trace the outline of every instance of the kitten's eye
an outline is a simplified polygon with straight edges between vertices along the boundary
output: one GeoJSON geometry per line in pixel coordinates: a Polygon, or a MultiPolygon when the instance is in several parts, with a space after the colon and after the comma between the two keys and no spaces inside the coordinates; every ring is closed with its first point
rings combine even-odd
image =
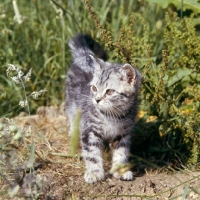
{"type": "Polygon", "coordinates": [[[97,90],[97,89],[94,85],[90,88],[92,88],[92,90],[96,92],[97,90]]]}
{"type": "Polygon", "coordinates": [[[114,92],[114,90],[110,89],[109,88],[106,92],[107,95],[112,95],[114,92]]]}

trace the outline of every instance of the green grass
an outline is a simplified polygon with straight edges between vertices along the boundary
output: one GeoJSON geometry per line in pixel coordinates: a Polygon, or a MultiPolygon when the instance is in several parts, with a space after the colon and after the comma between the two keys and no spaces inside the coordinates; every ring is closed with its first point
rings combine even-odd
{"type": "MultiPolygon", "coordinates": [[[[0,116],[14,116],[19,113],[22,109],[18,107],[18,99],[22,99],[23,95],[20,91],[6,76],[5,70],[8,64],[14,64],[26,72],[31,68],[33,69],[32,76],[32,80],[33,84],[26,87],[27,92],[36,90],[37,91],[41,88],[48,88],[48,95],[37,100],[32,101],[30,109],[33,114],[39,105],[47,105],[59,106],[64,99],[65,95],[65,83],[66,73],[70,63],[70,55],[67,43],[70,37],[81,31],[90,34],[101,42],[100,31],[95,26],[93,20],[89,15],[85,8],[85,4],[80,1],[76,1],[70,0],[66,2],[57,1],[67,12],[63,11],[52,2],[39,0],[35,1],[16,1],[21,17],[22,23],[19,24],[15,16],[13,5],[11,0],[4,0],[0,5],[1,9],[0,18],[0,28],[1,32],[0,37],[0,102],[1,109],[0,116]]],[[[126,25],[130,18],[130,14],[138,10],[142,12],[150,22],[151,30],[153,30],[158,17],[162,19],[164,14],[155,5],[145,10],[145,6],[143,7],[136,1],[128,1],[128,3],[123,1],[107,1],[102,2],[96,1],[92,2],[91,4],[97,15],[101,24],[108,30],[112,31],[112,39],[116,40],[119,30],[122,26],[126,25]],[[157,13],[156,18],[147,17],[156,11],[157,13]],[[124,10],[121,9],[123,5],[124,10]]],[[[139,22],[135,25],[136,35],[142,34],[142,27],[139,22]]],[[[154,45],[154,55],[162,49],[162,42],[159,42],[159,45],[154,45]]],[[[115,53],[110,52],[110,58],[116,61],[115,53]]],[[[156,37],[153,37],[151,43],[155,42],[156,37]]]]}

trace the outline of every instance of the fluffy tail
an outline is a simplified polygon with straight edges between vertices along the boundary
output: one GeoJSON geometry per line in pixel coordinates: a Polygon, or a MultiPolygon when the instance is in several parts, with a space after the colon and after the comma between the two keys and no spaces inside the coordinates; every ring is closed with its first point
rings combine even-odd
{"type": "Polygon", "coordinates": [[[72,54],[72,55],[74,59],[81,56],[85,56],[87,54],[91,54],[97,56],[97,57],[102,59],[106,61],[108,58],[106,51],[95,41],[92,39],[90,35],[84,34],[80,34],[72,38],[69,42],[69,46],[71,50],[72,54]]]}

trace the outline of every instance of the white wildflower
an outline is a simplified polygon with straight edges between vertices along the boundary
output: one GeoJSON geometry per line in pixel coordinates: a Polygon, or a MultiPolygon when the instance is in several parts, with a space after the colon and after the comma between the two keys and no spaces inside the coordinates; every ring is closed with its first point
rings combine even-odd
{"type": "Polygon", "coordinates": [[[17,68],[18,75],[17,73],[17,75],[19,79],[22,79],[24,74],[21,70],[17,68]]]}
{"type": "Polygon", "coordinates": [[[32,67],[24,77],[25,82],[31,81],[30,80],[31,74],[32,72],[32,67]]]}
{"type": "Polygon", "coordinates": [[[21,107],[26,107],[28,105],[28,101],[26,100],[22,101],[20,101],[19,104],[21,107]]]}
{"type": "Polygon", "coordinates": [[[17,71],[17,68],[12,64],[8,64],[9,67],[7,68],[6,73],[7,71],[7,76],[9,76],[11,70],[12,71],[17,71]]]}
{"type": "Polygon", "coordinates": [[[20,78],[19,80],[18,76],[14,76],[10,78],[17,84],[20,84],[20,78]]]}
{"type": "Polygon", "coordinates": [[[8,64],[9,68],[8,66],[8,69],[6,70],[7,74],[8,77],[11,71],[16,71],[17,72],[17,76],[10,77],[17,83],[19,83],[21,79],[22,79],[24,74],[19,68],[12,64],[8,64]]]}
{"type": "Polygon", "coordinates": [[[31,96],[35,99],[39,98],[37,97],[45,93],[46,92],[48,91],[44,89],[42,90],[41,90],[37,92],[36,91],[32,92],[30,96],[31,96]]]}

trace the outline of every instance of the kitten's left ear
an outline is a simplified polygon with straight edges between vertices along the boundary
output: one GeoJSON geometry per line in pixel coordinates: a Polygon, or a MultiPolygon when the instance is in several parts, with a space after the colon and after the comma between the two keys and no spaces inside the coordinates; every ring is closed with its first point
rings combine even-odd
{"type": "Polygon", "coordinates": [[[133,82],[135,84],[137,80],[137,74],[136,69],[135,69],[129,64],[124,64],[122,68],[121,67],[120,72],[122,75],[123,80],[125,80],[129,83],[133,82]]]}

